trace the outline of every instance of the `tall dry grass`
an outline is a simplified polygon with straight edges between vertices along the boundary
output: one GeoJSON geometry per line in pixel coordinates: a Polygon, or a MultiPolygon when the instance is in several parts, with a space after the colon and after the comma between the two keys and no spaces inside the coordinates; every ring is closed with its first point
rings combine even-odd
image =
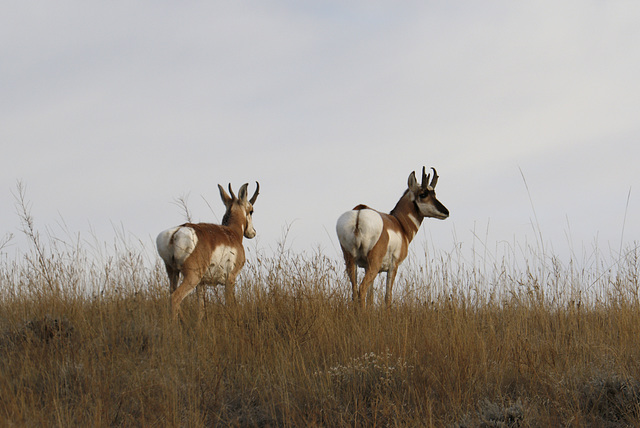
{"type": "Polygon", "coordinates": [[[120,239],[112,246],[86,242],[78,237],[40,237],[26,208],[22,213],[24,230],[31,249],[11,259],[0,245],[0,416],[1,426],[459,426],[469,427],[550,426],[636,426],[640,424],[640,309],[638,298],[639,253],[636,246],[611,262],[595,258],[584,267],[536,252],[535,247],[493,256],[482,250],[482,263],[467,260],[458,252],[413,254],[398,279],[394,306],[355,311],[349,303],[349,290],[341,263],[318,252],[297,255],[282,245],[272,254],[255,253],[238,282],[236,307],[226,307],[216,291],[209,292],[204,321],[197,325],[194,298],[185,300],[182,323],[170,323],[167,279],[157,258],[149,259],[146,245],[120,239]]]}

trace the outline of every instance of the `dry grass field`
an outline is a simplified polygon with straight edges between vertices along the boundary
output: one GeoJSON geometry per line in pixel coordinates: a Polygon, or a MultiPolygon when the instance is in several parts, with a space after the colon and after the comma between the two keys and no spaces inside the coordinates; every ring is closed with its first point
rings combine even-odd
{"type": "Polygon", "coordinates": [[[459,260],[457,254],[412,255],[397,279],[394,307],[387,309],[379,305],[358,312],[350,306],[348,285],[340,262],[320,254],[293,254],[282,247],[272,256],[254,254],[238,282],[236,307],[226,307],[217,293],[209,292],[205,320],[196,326],[195,297],[185,299],[182,323],[170,322],[167,280],[159,261],[149,260],[141,246],[116,244],[110,253],[79,239],[41,238],[25,214],[25,234],[32,245],[26,253],[13,260],[0,250],[0,426],[297,426],[447,426],[456,427],[640,426],[640,309],[638,281],[639,253],[636,247],[609,263],[594,256],[578,268],[573,262],[563,266],[556,258],[525,250],[517,262],[507,254],[478,268],[459,260]]]}

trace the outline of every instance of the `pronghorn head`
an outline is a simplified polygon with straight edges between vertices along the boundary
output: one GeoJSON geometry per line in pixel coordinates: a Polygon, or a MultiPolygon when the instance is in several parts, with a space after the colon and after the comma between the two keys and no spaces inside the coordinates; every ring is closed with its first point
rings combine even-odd
{"type": "Polygon", "coordinates": [[[433,172],[433,178],[429,182],[431,174],[427,175],[424,166],[422,169],[422,183],[419,185],[416,179],[415,172],[411,173],[408,179],[408,185],[410,196],[415,204],[420,214],[425,217],[433,217],[439,219],[446,219],[449,215],[448,209],[436,199],[435,188],[438,180],[438,176],[435,168],[432,168],[433,172]]]}
{"type": "Polygon", "coordinates": [[[257,187],[253,196],[249,200],[247,191],[248,183],[243,184],[239,190],[237,198],[229,183],[229,191],[231,196],[229,196],[221,185],[218,185],[221,198],[226,208],[226,211],[222,221],[222,225],[227,225],[232,222],[239,222],[242,228],[244,237],[250,239],[256,237],[256,232],[252,222],[253,206],[259,193],[259,183],[256,182],[257,187]]]}

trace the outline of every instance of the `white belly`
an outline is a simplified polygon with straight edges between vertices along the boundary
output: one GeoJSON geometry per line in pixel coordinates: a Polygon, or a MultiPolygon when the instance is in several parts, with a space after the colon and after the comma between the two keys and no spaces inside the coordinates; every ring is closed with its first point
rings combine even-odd
{"type": "Polygon", "coordinates": [[[381,267],[379,272],[387,272],[392,267],[396,265],[396,260],[400,259],[402,244],[402,239],[401,235],[397,232],[389,230],[388,232],[389,236],[389,241],[387,251],[383,259],[381,267]]]}
{"type": "Polygon", "coordinates": [[[223,284],[226,282],[229,273],[235,270],[238,259],[237,249],[231,247],[219,246],[212,253],[209,267],[202,280],[202,282],[207,283],[212,285],[223,284]]]}

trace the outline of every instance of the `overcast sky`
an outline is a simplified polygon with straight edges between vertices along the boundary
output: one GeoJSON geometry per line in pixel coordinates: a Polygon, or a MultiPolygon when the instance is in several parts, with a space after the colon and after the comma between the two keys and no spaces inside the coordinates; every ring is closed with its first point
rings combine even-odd
{"type": "Polygon", "coordinates": [[[289,227],[288,242],[297,252],[322,248],[331,258],[339,256],[334,224],[339,214],[361,202],[388,212],[404,191],[409,173],[426,165],[439,169],[438,198],[452,213],[446,221],[427,219],[413,245],[450,251],[457,246],[468,249],[482,241],[493,248],[501,242],[535,242],[534,213],[547,246],[562,254],[571,248],[581,253],[597,244],[602,251],[633,244],[640,236],[640,2],[634,1],[367,1],[155,2],[4,1],[0,21],[0,135],[3,163],[0,173],[0,235],[15,234],[13,248],[22,247],[13,194],[18,180],[24,182],[37,228],[55,230],[63,219],[70,232],[91,233],[108,242],[119,228],[151,245],[158,232],[186,220],[174,201],[185,196],[195,221],[219,222],[224,212],[216,184],[262,184],[254,215],[258,247],[271,250],[289,227]]]}

